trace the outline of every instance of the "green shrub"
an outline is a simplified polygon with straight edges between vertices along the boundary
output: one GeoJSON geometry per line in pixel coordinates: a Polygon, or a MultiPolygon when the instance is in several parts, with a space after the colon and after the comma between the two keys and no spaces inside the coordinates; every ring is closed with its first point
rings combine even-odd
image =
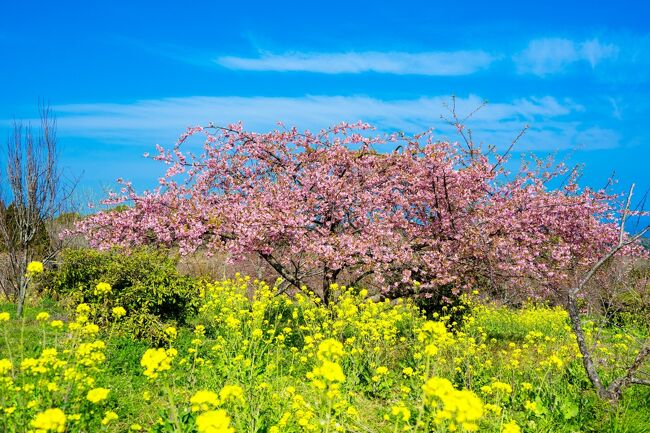
{"type": "Polygon", "coordinates": [[[90,249],[71,249],[62,252],[59,267],[45,275],[43,280],[48,292],[65,299],[73,304],[86,303],[91,307],[94,322],[101,325],[109,323],[113,308],[119,306],[124,308],[128,314],[119,322],[119,329],[139,338],[156,341],[164,339],[163,323],[170,322],[181,324],[197,311],[199,298],[198,282],[189,277],[179,274],[176,268],[176,260],[168,256],[165,252],[148,249],[136,250],[127,255],[116,251],[103,252],[90,249]],[[109,283],[110,293],[99,293],[96,285],[100,283],[109,283]]]}

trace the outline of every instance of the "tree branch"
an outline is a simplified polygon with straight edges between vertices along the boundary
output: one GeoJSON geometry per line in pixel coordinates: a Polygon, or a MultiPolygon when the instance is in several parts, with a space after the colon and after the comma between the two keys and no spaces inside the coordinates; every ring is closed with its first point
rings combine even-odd
{"type": "Polygon", "coordinates": [[[650,355],[650,341],[645,344],[638,353],[633,362],[626,370],[624,375],[613,380],[606,388],[596,368],[591,351],[588,346],[582,326],[580,313],[577,306],[577,296],[600,268],[619,251],[625,247],[635,242],[650,230],[650,225],[635,235],[625,240],[625,225],[634,189],[634,183],[630,188],[622,214],[617,244],[588,270],[575,287],[569,290],[567,298],[568,310],[573,330],[576,336],[577,343],[582,356],[582,360],[585,371],[600,398],[615,403],[619,401],[624,388],[632,383],[636,383],[634,375],[650,355]]]}

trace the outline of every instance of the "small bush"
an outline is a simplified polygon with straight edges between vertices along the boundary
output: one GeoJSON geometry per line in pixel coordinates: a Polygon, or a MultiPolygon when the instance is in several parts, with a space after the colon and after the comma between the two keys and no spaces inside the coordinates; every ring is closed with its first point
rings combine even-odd
{"type": "Polygon", "coordinates": [[[62,297],[75,304],[84,303],[90,305],[95,323],[102,324],[108,323],[114,307],[123,307],[127,313],[125,319],[120,321],[120,329],[142,339],[155,340],[163,340],[163,323],[171,321],[181,324],[191,315],[197,312],[199,292],[197,282],[189,277],[179,274],[176,268],[176,260],[167,256],[164,252],[147,249],[136,250],[126,256],[118,251],[102,252],[90,249],[71,249],[63,252],[58,268],[44,276],[44,284],[53,295],[62,297]],[[110,291],[97,290],[98,283],[106,283],[110,285],[110,291]]]}

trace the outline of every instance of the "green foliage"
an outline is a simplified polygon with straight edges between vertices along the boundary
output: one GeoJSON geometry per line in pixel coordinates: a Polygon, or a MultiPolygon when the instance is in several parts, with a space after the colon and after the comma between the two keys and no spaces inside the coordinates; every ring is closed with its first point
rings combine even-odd
{"type": "Polygon", "coordinates": [[[195,280],[179,274],[176,268],[176,260],[160,251],[141,249],[125,255],[116,250],[107,252],[102,252],[90,249],[70,249],[62,253],[61,262],[58,268],[44,276],[44,284],[53,295],[63,297],[74,304],[85,303],[91,307],[94,322],[100,324],[109,323],[113,307],[123,307],[128,314],[120,323],[120,330],[142,339],[157,341],[164,341],[163,323],[172,321],[181,324],[191,315],[197,311],[199,290],[195,280]],[[96,289],[98,283],[106,283],[110,285],[110,292],[102,293],[96,289]]]}

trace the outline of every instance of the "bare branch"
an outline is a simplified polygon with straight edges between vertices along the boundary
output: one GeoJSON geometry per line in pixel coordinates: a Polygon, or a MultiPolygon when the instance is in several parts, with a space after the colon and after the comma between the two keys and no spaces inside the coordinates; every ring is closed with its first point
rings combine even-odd
{"type": "Polygon", "coordinates": [[[0,178],[0,248],[5,254],[5,271],[0,279],[0,285],[5,294],[17,301],[17,314],[21,316],[26,294],[28,279],[25,275],[27,265],[30,261],[38,259],[42,261],[50,260],[62,244],[49,242],[48,225],[63,212],[70,200],[74,185],[70,187],[64,180],[58,165],[59,158],[56,141],[56,122],[48,106],[39,102],[40,123],[37,135],[33,134],[30,126],[25,127],[19,122],[14,122],[13,131],[6,144],[7,153],[5,175],[0,178]]]}
{"type": "Polygon", "coordinates": [[[627,369],[626,373],[621,377],[614,380],[607,389],[609,393],[619,398],[624,388],[631,383],[633,378],[636,373],[642,366],[650,354],[650,342],[647,342],[645,346],[639,351],[632,364],[627,369]]]}
{"type": "Polygon", "coordinates": [[[506,151],[503,155],[498,156],[496,164],[492,167],[491,172],[492,173],[501,165],[503,161],[505,161],[507,157],[516,144],[526,133],[530,126],[529,125],[525,125],[515,139],[511,143],[506,151]]]}
{"type": "Polygon", "coordinates": [[[631,378],[630,383],[635,384],[641,385],[645,385],[650,386],[650,380],[644,379],[636,378],[632,377],[634,378],[631,378]]]}
{"type": "Polygon", "coordinates": [[[627,216],[629,212],[629,207],[632,195],[634,189],[634,185],[631,186],[626,202],[626,206],[622,213],[618,244],[614,247],[595,264],[591,268],[571,291],[574,296],[578,294],[591,279],[598,270],[610,259],[623,248],[636,242],[650,230],[650,224],[635,235],[625,240],[625,232],[624,227],[627,216]]]}
{"type": "Polygon", "coordinates": [[[618,242],[608,253],[603,256],[588,270],[575,287],[569,290],[567,298],[568,311],[579,349],[582,355],[582,362],[588,377],[600,398],[614,403],[618,402],[625,387],[632,383],[646,382],[633,377],[650,355],[650,342],[646,341],[645,345],[640,349],[632,364],[626,370],[624,375],[612,381],[608,387],[605,386],[596,368],[591,351],[588,346],[582,326],[580,313],[577,306],[577,296],[600,268],[619,251],[625,247],[634,243],[650,230],[650,225],[635,235],[625,239],[625,223],[628,215],[634,188],[634,183],[630,189],[622,212],[618,242]]]}

